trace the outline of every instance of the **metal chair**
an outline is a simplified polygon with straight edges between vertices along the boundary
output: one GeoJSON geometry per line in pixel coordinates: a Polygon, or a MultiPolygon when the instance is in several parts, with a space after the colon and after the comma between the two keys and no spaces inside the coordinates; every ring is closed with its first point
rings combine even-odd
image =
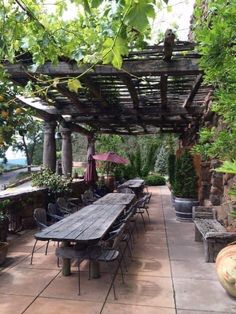
{"type": "Polygon", "coordinates": [[[51,218],[52,222],[56,222],[59,221],[65,217],[63,214],[58,208],[57,204],[51,203],[50,204],[49,202],[48,207],[47,215],[51,218]]]}
{"type": "Polygon", "coordinates": [[[58,207],[61,212],[68,215],[69,214],[76,212],[78,210],[78,206],[75,204],[71,202],[66,200],[66,199],[62,197],[58,197],[60,198],[57,198],[56,203],[58,207]]]}
{"type": "Polygon", "coordinates": [[[133,190],[131,188],[125,187],[119,187],[117,188],[118,192],[119,193],[134,194],[135,194],[133,190]]]}
{"type": "Polygon", "coordinates": [[[122,240],[125,228],[125,224],[122,224],[120,228],[117,230],[109,233],[109,237],[105,240],[105,245],[99,245],[88,248],[89,268],[89,278],[90,276],[91,262],[93,261],[100,262],[104,262],[108,266],[109,262],[110,263],[117,261],[117,266],[111,269],[108,267],[108,271],[110,272],[111,276],[111,282],[104,301],[100,313],[101,313],[104,307],[110,292],[113,287],[114,299],[117,299],[114,282],[118,273],[119,269],[121,270],[122,279],[124,283],[124,276],[121,264],[125,251],[126,250],[122,250],[120,244],[122,240]],[[107,246],[107,245],[112,242],[112,246],[107,246]]]}
{"type": "MultiPolygon", "coordinates": [[[[38,228],[40,231],[48,227],[47,216],[46,210],[43,208],[36,208],[34,211],[34,212],[33,216],[37,224],[38,228]]],[[[35,251],[36,243],[37,245],[38,240],[36,239],[33,247],[31,255],[31,259],[30,264],[32,264],[34,251],[35,251]]],[[[47,255],[48,248],[49,242],[49,240],[47,240],[46,248],[45,251],[45,255],[47,255]]]]}
{"type": "Polygon", "coordinates": [[[88,259],[87,248],[88,247],[82,247],[76,244],[75,245],[68,247],[60,247],[56,248],[56,255],[58,258],[62,258],[73,259],[77,260],[78,264],[78,295],[80,295],[80,290],[81,292],[80,285],[80,264],[86,259],[88,259]]]}

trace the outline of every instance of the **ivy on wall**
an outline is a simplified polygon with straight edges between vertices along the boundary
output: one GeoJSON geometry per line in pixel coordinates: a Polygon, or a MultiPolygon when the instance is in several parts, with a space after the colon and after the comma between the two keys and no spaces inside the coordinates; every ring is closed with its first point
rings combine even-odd
{"type": "Polygon", "coordinates": [[[211,109],[218,114],[220,118],[219,127],[205,128],[200,131],[200,135],[199,144],[195,146],[194,150],[202,155],[204,159],[215,157],[223,160],[236,158],[236,30],[235,26],[236,16],[236,0],[229,1],[219,0],[208,0],[210,1],[197,0],[194,15],[194,37],[198,44],[198,49],[202,57],[200,61],[201,66],[204,71],[205,75],[204,79],[206,83],[212,85],[214,89],[213,103],[211,109]]]}

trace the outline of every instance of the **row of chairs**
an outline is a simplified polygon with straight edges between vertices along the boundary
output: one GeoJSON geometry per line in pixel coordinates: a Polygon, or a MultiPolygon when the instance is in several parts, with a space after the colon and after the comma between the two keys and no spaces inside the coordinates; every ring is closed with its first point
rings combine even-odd
{"type": "Polygon", "coordinates": [[[78,263],[78,295],[81,291],[80,272],[80,265],[84,260],[88,260],[89,264],[89,280],[91,277],[91,262],[104,262],[107,266],[108,270],[111,275],[111,281],[102,309],[103,309],[111,289],[113,288],[114,298],[117,299],[114,281],[120,269],[123,281],[124,283],[124,273],[122,263],[123,263],[127,272],[126,251],[127,249],[129,252],[129,256],[132,257],[132,250],[134,243],[134,231],[138,232],[138,226],[137,228],[136,218],[141,215],[145,231],[146,229],[146,224],[144,214],[146,212],[150,222],[150,218],[148,210],[148,204],[150,200],[149,195],[144,195],[133,205],[122,214],[114,223],[112,227],[103,239],[96,245],[82,248],[77,244],[73,245],[70,247],[60,247],[56,248],[56,256],[59,258],[63,258],[76,259],[78,263]],[[116,262],[116,266],[110,267],[108,265],[112,262],[116,262]]]}

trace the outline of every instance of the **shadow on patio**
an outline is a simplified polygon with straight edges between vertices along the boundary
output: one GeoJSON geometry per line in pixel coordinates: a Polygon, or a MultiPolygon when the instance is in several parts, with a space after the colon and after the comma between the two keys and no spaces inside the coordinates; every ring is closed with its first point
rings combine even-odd
{"type": "MultiPolygon", "coordinates": [[[[153,194],[149,207],[150,211],[151,223],[147,225],[147,229],[145,233],[140,219],[139,231],[133,251],[133,262],[129,258],[128,271],[125,276],[125,285],[119,275],[116,280],[116,286],[118,300],[115,301],[111,292],[102,313],[114,313],[183,314],[236,313],[236,302],[227,295],[221,287],[217,280],[213,264],[208,264],[204,262],[202,243],[194,243],[194,231],[193,224],[177,222],[171,204],[169,191],[167,187],[150,188],[153,194]]],[[[33,265],[30,265],[30,253],[34,242],[33,232],[29,231],[16,238],[11,239],[10,250],[5,268],[0,269],[0,314],[10,314],[26,313],[31,314],[44,313],[63,314],[68,313],[95,314],[99,313],[107,292],[111,277],[102,269],[102,275],[100,279],[88,280],[88,274],[87,263],[83,263],[81,274],[81,295],[77,296],[77,270],[74,264],[72,268],[72,275],[68,277],[63,277],[60,270],[57,266],[55,254],[55,246],[51,242],[48,255],[44,256],[44,243],[40,242],[34,257],[33,265]]]]}

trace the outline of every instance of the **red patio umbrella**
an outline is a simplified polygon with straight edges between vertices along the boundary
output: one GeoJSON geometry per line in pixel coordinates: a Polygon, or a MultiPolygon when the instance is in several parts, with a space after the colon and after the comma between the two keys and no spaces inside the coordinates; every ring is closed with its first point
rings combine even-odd
{"type": "Polygon", "coordinates": [[[98,178],[96,170],[96,161],[94,160],[92,155],[90,155],[88,159],[88,162],[86,170],[84,177],[86,183],[93,185],[97,180],[98,178]]]}
{"type": "Polygon", "coordinates": [[[110,162],[120,164],[127,164],[128,162],[128,160],[120,156],[113,152],[109,151],[109,152],[93,155],[93,159],[97,160],[110,162]]]}
{"type": "Polygon", "coordinates": [[[107,178],[111,169],[111,163],[122,164],[127,164],[128,162],[128,160],[120,156],[113,152],[109,151],[109,152],[93,155],[93,158],[97,160],[109,162],[107,164],[106,170],[107,172],[107,178]]]}

